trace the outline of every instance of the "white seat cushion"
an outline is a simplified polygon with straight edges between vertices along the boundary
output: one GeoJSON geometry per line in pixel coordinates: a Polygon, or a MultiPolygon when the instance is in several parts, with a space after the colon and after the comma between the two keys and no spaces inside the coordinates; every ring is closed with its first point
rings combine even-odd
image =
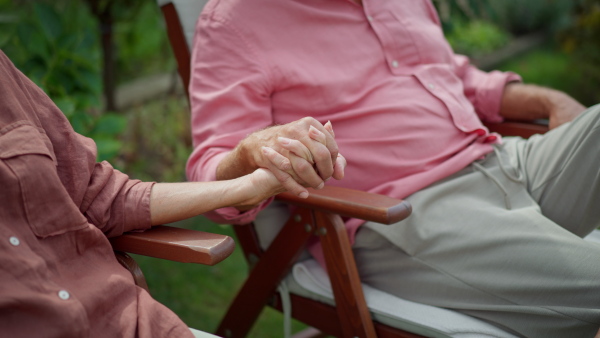
{"type": "MultiPolygon", "coordinates": [[[[376,289],[362,283],[363,290],[367,304],[374,319],[384,324],[428,337],[489,337],[514,338],[515,336],[481,320],[450,310],[417,303],[400,298],[376,289]]],[[[334,304],[333,294],[327,273],[321,267],[313,258],[295,264],[290,275],[285,280],[291,293],[332,305],[334,304]]],[[[584,239],[600,243],[600,231],[596,230],[584,239]]]]}

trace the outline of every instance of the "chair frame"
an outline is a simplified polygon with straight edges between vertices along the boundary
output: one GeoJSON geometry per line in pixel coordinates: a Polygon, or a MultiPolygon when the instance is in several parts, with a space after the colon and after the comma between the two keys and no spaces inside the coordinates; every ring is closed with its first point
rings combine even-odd
{"type": "MultiPolygon", "coordinates": [[[[293,317],[327,334],[340,337],[397,337],[414,338],[422,336],[385,325],[372,320],[366,304],[354,258],[342,217],[351,217],[386,224],[395,223],[407,217],[411,211],[411,206],[406,201],[350,189],[325,186],[321,191],[311,190],[309,198],[301,199],[288,193],[279,194],[276,198],[296,207],[288,221],[267,250],[261,250],[253,224],[234,226],[235,231],[251,270],[247,279],[244,283],[219,326],[216,333],[225,337],[245,337],[266,304],[281,311],[281,300],[276,290],[279,284],[289,271],[312,236],[317,236],[323,246],[325,259],[336,305],[332,306],[297,295],[291,295],[293,317]]],[[[191,67],[191,56],[174,3],[165,3],[161,8],[166,24],[168,36],[177,61],[179,71],[187,97],[191,67]]],[[[167,252],[172,245],[180,245],[177,249],[189,251],[185,244],[176,244],[177,240],[165,241],[159,236],[153,238],[162,244],[146,242],[145,233],[126,234],[112,241],[115,250],[146,254],[156,257],[154,245],[159,245],[167,252]]],[[[546,131],[548,127],[513,121],[501,124],[487,125],[490,130],[504,134],[526,137],[546,131]]],[[[215,252],[204,248],[203,254],[215,252]]],[[[190,232],[181,236],[196,236],[190,232]]]]}

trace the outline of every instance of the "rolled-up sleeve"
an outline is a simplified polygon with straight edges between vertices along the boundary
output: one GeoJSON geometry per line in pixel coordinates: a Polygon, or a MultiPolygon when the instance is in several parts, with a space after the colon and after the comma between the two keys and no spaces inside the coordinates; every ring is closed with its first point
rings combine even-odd
{"type": "MultiPolygon", "coordinates": [[[[192,71],[189,91],[192,110],[192,130],[194,150],[189,159],[186,168],[187,176],[190,181],[216,181],[216,170],[222,159],[244,138],[251,133],[273,124],[270,97],[271,93],[268,69],[255,46],[232,24],[226,19],[219,17],[214,12],[206,11],[199,18],[195,34],[192,61],[192,71]]],[[[267,200],[256,208],[242,213],[234,208],[222,208],[204,215],[217,222],[236,223],[246,223],[254,219],[257,213],[265,207],[271,200],[267,200]]]]}
{"type": "Polygon", "coordinates": [[[465,95],[472,103],[478,115],[482,121],[496,123],[502,122],[503,118],[500,115],[500,109],[502,97],[505,85],[510,82],[521,81],[521,77],[515,73],[498,71],[484,72],[472,65],[467,57],[462,55],[455,55],[454,59],[456,75],[462,79],[465,95]]]}
{"type": "Polygon", "coordinates": [[[108,162],[104,161],[95,165],[80,208],[88,220],[105,233],[109,237],[118,236],[127,231],[148,229],[151,225],[150,212],[150,194],[153,183],[136,180],[131,180],[127,175],[115,170],[108,162]]]}

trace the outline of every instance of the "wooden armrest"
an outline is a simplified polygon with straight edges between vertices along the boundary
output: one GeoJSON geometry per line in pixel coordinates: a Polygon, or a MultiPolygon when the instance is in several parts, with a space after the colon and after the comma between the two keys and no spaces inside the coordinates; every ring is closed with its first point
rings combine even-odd
{"type": "Polygon", "coordinates": [[[302,199],[288,192],[277,195],[277,199],[281,200],[294,205],[313,209],[325,212],[338,214],[344,216],[385,224],[392,224],[402,220],[409,216],[412,210],[410,203],[406,201],[382,195],[356,190],[338,187],[326,186],[320,190],[309,189],[310,194],[308,198],[302,199]]]}
{"type": "Polygon", "coordinates": [[[132,232],[110,239],[112,245],[114,250],[186,263],[195,263],[207,265],[213,265],[218,263],[225,259],[233,252],[235,245],[233,239],[229,236],[173,227],[167,226],[157,226],[143,232],[132,232]]]}
{"type": "Polygon", "coordinates": [[[495,132],[505,136],[519,136],[524,138],[528,138],[535,134],[544,134],[549,130],[548,126],[548,122],[545,120],[535,120],[530,122],[516,121],[507,120],[501,123],[487,123],[485,124],[491,132],[495,132]]]}

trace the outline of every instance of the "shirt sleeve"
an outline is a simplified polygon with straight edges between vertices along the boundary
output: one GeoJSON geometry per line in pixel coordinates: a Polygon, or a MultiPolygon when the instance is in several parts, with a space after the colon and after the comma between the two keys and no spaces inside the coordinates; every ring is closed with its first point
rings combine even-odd
{"type": "Polygon", "coordinates": [[[50,140],[57,161],[56,169],[61,182],[72,200],[89,222],[97,227],[108,237],[118,236],[127,231],[147,229],[151,227],[150,212],[150,193],[153,183],[144,182],[129,179],[127,175],[115,169],[106,161],[100,163],[96,162],[97,149],[94,141],[75,132],[64,115],[44,92],[23,75],[19,73],[20,80],[28,94],[32,109],[35,113],[34,121],[41,126],[50,140]]]}
{"type": "Polygon", "coordinates": [[[454,55],[455,73],[462,79],[465,95],[473,105],[479,117],[482,121],[496,123],[502,122],[503,118],[500,115],[500,109],[501,101],[505,85],[510,82],[521,81],[521,77],[514,73],[497,71],[485,72],[480,70],[471,64],[468,57],[461,55],[454,55]]]}
{"type": "MultiPolygon", "coordinates": [[[[187,176],[190,181],[216,181],[216,170],[221,160],[244,138],[249,134],[273,124],[270,99],[271,91],[271,76],[264,60],[251,42],[232,23],[212,12],[205,10],[198,21],[195,33],[191,67],[192,71],[189,90],[192,112],[192,133],[194,149],[187,163],[187,176]]],[[[254,219],[257,213],[265,207],[273,199],[269,199],[256,208],[242,213],[234,208],[223,208],[205,215],[216,222],[238,223],[246,223],[254,219]]]]}

